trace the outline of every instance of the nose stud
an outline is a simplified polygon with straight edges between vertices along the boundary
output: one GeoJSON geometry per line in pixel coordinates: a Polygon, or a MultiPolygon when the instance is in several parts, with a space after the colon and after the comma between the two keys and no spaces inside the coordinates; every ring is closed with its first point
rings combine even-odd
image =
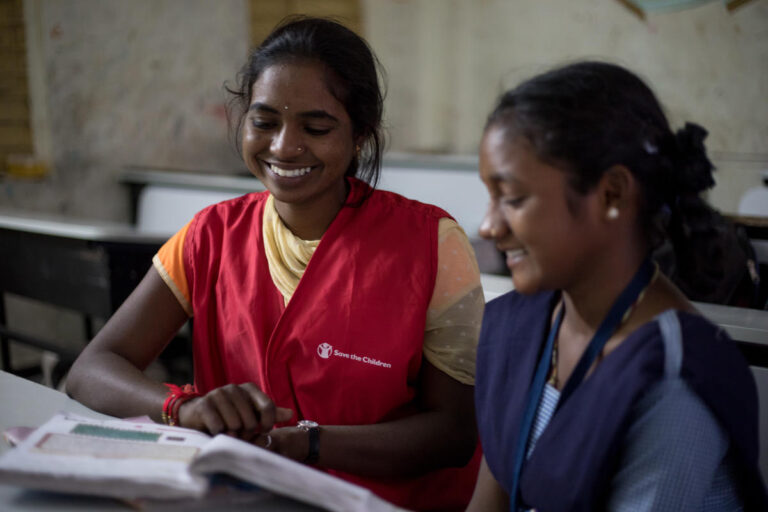
{"type": "Polygon", "coordinates": [[[606,217],[610,220],[614,220],[618,218],[620,214],[620,213],[617,207],[613,206],[612,206],[607,210],[606,215],[606,217]]]}
{"type": "Polygon", "coordinates": [[[304,151],[304,147],[300,146],[298,146],[297,149],[298,152],[302,152],[304,151]]]}

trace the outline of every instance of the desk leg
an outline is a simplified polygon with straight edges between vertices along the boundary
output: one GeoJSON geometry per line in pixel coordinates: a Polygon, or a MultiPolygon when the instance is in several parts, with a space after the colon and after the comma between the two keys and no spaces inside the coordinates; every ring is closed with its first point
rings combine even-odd
{"type": "MultiPolygon", "coordinates": [[[[2,360],[2,364],[0,367],[2,370],[11,373],[10,345],[10,341],[9,338],[1,334],[0,335],[0,357],[2,360]]],[[[4,293],[0,292],[0,325],[6,325],[5,306],[5,300],[4,293]]]]}

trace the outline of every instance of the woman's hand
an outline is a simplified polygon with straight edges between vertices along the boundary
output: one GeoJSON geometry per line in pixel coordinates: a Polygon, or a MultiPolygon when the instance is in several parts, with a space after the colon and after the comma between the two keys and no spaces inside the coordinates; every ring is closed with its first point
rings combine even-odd
{"type": "Polygon", "coordinates": [[[275,423],[287,421],[293,416],[293,410],[276,406],[272,400],[253,383],[245,383],[238,385],[230,384],[213,390],[203,396],[189,400],[181,405],[178,412],[180,426],[207,432],[212,435],[223,433],[248,441],[254,441],[259,435],[268,433],[273,427],[275,423]]]}
{"type": "Polygon", "coordinates": [[[299,462],[305,462],[309,454],[309,433],[294,426],[278,428],[268,432],[269,440],[265,442],[260,437],[254,444],[261,446],[281,455],[299,462]]]}

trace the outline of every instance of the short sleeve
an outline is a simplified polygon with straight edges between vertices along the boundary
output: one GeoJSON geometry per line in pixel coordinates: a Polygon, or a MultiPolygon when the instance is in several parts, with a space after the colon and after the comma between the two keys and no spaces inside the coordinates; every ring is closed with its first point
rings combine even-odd
{"type": "Polygon", "coordinates": [[[169,239],[159,250],[157,254],[153,257],[153,265],[161,277],[171,290],[187,314],[191,317],[193,314],[184,264],[184,245],[191,221],[169,239]]]}
{"type": "Polygon", "coordinates": [[[484,305],[484,298],[480,281],[480,272],[470,243],[466,235],[459,225],[451,219],[442,218],[438,228],[438,266],[434,291],[427,312],[424,342],[424,355],[428,361],[440,370],[462,383],[470,385],[474,385],[476,352],[484,305]]]}
{"type": "Polygon", "coordinates": [[[619,511],[737,511],[741,508],[726,456],[729,446],[729,440],[723,428],[703,401],[681,378],[664,380],[647,393],[634,407],[630,426],[625,437],[618,470],[613,477],[607,510],[619,511]]]}

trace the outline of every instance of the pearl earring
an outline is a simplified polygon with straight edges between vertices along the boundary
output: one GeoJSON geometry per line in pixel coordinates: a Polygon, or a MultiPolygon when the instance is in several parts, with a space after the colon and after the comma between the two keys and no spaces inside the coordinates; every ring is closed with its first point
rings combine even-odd
{"type": "Polygon", "coordinates": [[[619,210],[616,206],[611,206],[607,211],[606,216],[609,220],[613,220],[618,219],[619,215],[619,210]]]}

